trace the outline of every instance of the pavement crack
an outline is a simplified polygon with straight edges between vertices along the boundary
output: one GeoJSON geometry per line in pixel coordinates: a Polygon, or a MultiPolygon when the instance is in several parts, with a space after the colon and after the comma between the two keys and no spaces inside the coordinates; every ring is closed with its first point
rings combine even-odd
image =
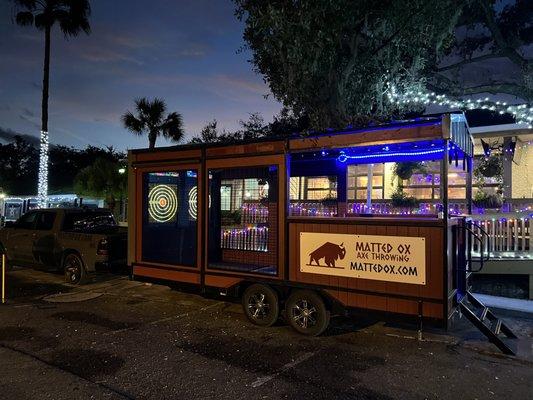
{"type": "Polygon", "coordinates": [[[292,361],[282,366],[279,371],[273,374],[260,377],[254,381],[251,385],[253,388],[257,388],[274,379],[278,376],[293,368],[309,359],[318,353],[320,350],[318,351],[305,353],[299,357],[292,361]]]}

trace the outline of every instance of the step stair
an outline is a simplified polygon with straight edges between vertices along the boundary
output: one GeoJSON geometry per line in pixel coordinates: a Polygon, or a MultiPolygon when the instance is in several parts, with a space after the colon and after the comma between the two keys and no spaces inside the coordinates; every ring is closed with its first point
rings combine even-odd
{"type": "Polygon", "coordinates": [[[518,338],[507,325],[469,291],[466,294],[460,302],[459,306],[462,314],[488,338],[490,342],[497,346],[504,354],[511,355],[517,355],[511,340],[518,338]]]}

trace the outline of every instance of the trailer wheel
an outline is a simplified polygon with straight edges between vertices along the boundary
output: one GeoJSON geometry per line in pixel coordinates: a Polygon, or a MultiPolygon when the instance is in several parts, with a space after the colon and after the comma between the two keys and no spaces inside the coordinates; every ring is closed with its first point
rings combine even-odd
{"type": "Polygon", "coordinates": [[[277,320],[279,316],[279,302],[277,293],[273,289],[266,285],[262,284],[253,284],[246,289],[242,298],[242,301],[244,312],[249,320],[256,325],[267,327],[273,325],[277,320]]]}
{"type": "Polygon", "coordinates": [[[330,313],[327,309],[323,300],[318,294],[312,291],[302,290],[297,290],[291,294],[286,303],[286,314],[289,324],[299,333],[310,336],[317,336],[324,332],[329,325],[330,313]]]}

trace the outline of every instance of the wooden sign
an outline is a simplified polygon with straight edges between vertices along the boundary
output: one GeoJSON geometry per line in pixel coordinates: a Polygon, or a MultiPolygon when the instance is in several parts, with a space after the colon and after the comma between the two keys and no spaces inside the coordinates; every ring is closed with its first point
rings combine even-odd
{"type": "Polygon", "coordinates": [[[300,237],[300,272],[337,276],[424,285],[426,284],[426,259],[425,238],[413,237],[385,236],[301,232],[300,237]]]}

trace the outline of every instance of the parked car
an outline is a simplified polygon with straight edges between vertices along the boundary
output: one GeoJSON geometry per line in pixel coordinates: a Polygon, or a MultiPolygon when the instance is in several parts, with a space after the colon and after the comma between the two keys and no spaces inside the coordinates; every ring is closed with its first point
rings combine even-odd
{"type": "Polygon", "coordinates": [[[27,213],[14,222],[7,222],[4,228],[0,230],[0,248],[5,252],[8,264],[16,264],[32,266],[52,266],[64,271],[67,282],[74,284],[80,284],[85,281],[89,273],[99,270],[108,268],[113,264],[125,264],[127,251],[127,228],[119,227],[111,211],[103,209],[54,208],[34,210],[27,213]]]}

